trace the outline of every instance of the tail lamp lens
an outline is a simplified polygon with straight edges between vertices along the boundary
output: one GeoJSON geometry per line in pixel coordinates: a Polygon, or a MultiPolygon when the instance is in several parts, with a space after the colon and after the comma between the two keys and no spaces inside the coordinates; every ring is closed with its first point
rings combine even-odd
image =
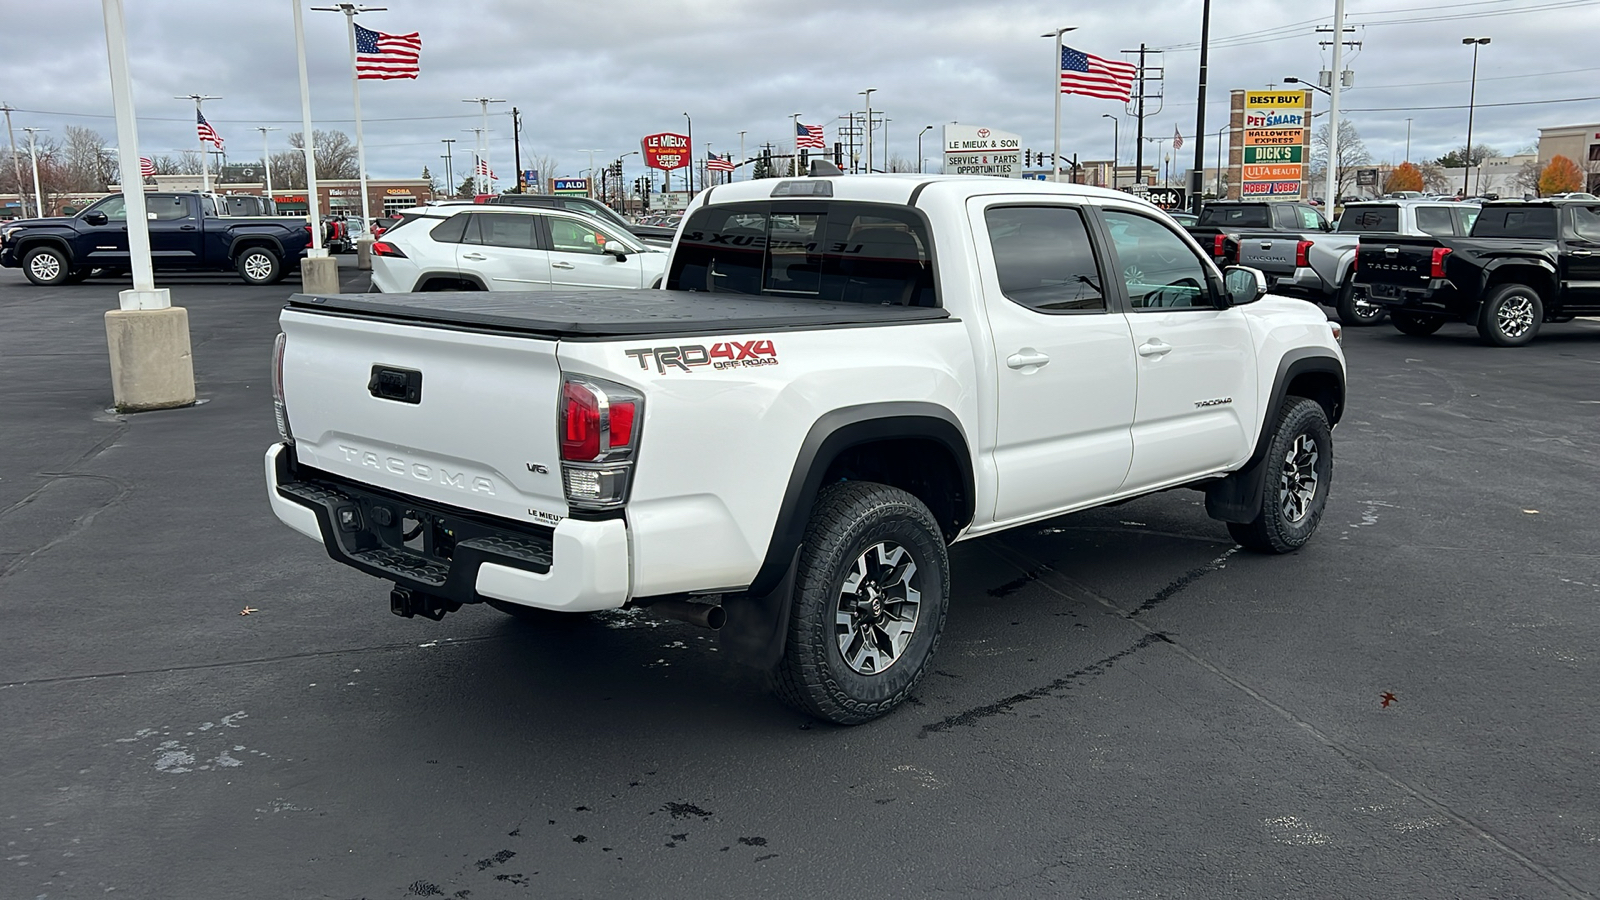
{"type": "Polygon", "coordinates": [[[1432,250],[1430,273],[1430,278],[1446,278],[1445,261],[1452,251],[1450,248],[1440,247],[1432,250]]]}
{"type": "Polygon", "coordinates": [[[283,374],[284,359],[286,350],[286,335],[280,332],[276,337],[273,350],[271,383],[275,417],[277,428],[282,439],[287,442],[293,441],[293,437],[286,411],[286,406],[284,401],[283,374]]]}
{"type": "Polygon", "coordinates": [[[1296,267],[1303,268],[1309,266],[1308,256],[1308,252],[1314,242],[1307,240],[1300,240],[1296,246],[1296,267]]]}
{"type": "Polygon", "coordinates": [[[1214,236],[1213,247],[1213,256],[1220,259],[1224,257],[1226,252],[1226,237],[1221,234],[1214,236]]]}
{"type": "Polygon", "coordinates": [[[642,395],[621,385],[579,376],[563,382],[559,422],[563,483],[568,503],[575,508],[595,510],[620,507],[626,500],[642,422],[642,395]]]}
{"type": "Polygon", "coordinates": [[[373,256],[406,258],[406,254],[396,246],[389,242],[383,241],[374,241],[370,249],[373,256]]]}

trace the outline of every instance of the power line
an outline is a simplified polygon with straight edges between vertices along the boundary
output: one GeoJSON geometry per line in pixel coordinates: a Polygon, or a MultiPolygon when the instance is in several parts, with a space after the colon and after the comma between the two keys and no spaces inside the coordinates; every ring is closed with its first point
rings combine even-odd
{"type": "MultiPolygon", "coordinates": [[[[1542,11],[1596,5],[1600,0],[1556,0],[1535,5],[1499,10],[1481,10],[1449,15],[1407,17],[1374,21],[1358,21],[1357,16],[1388,15],[1396,11],[1378,11],[1351,15],[1351,24],[1363,27],[1373,27],[1402,24],[1413,24],[1496,17],[1542,11]]],[[[1313,19],[1236,35],[1213,39],[1211,47],[1240,47],[1274,42],[1307,35],[1311,33],[1305,26],[1321,22],[1325,19],[1313,19]]],[[[1170,46],[1164,49],[1174,51],[1198,50],[1198,42],[1189,42],[1170,46]]],[[[1438,7],[1417,7],[1412,11],[1424,11],[1432,9],[1455,9],[1479,4],[1464,3],[1438,7]]],[[[1482,2],[1509,2],[1509,0],[1482,0],[1482,2]]]]}
{"type": "MultiPolygon", "coordinates": [[[[1600,96],[1538,100],[1530,100],[1495,103],[1474,103],[1475,108],[1503,107],[1554,104],[1600,100],[1600,96]]],[[[1466,103],[1456,105],[1424,106],[1410,106],[1379,108],[1357,108],[1346,111],[1353,112],[1452,110],[1469,108],[1466,103]]]]}
{"type": "MultiPolygon", "coordinates": [[[[475,119],[480,117],[476,114],[454,114],[456,115],[394,117],[378,118],[364,117],[363,122],[398,121],[418,121],[447,120],[468,118],[475,119]]],[[[40,115],[86,118],[113,119],[113,114],[94,114],[44,110],[15,108],[14,111],[40,115]]],[[[271,119],[261,118],[239,119],[224,119],[212,118],[207,121],[218,124],[285,123],[299,125],[303,123],[298,119],[271,119]]],[[[140,115],[136,118],[141,121],[190,122],[188,117],[157,117],[140,115]]],[[[355,118],[319,119],[320,123],[353,123],[355,118]]]]}

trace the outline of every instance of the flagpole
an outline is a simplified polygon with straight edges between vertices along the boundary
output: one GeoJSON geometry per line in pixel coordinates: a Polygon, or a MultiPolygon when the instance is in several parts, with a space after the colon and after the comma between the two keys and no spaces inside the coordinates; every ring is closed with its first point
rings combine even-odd
{"type": "MultiPolygon", "coordinates": [[[[312,247],[307,256],[313,259],[328,257],[322,243],[318,191],[316,175],[314,136],[311,116],[301,0],[292,0],[299,73],[302,120],[302,150],[305,160],[308,212],[308,219],[312,240],[312,247]]],[[[363,232],[366,226],[363,222],[363,232]]]]}
{"type": "MultiPolygon", "coordinates": [[[[791,135],[794,146],[793,152],[794,156],[796,176],[806,174],[799,172],[800,147],[798,141],[799,128],[798,119],[803,114],[797,113],[790,116],[792,122],[791,135]]],[[[743,152],[741,148],[741,157],[743,152]]]]}
{"type": "Polygon", "coordinates": [[[1063,48],[1062,36],[1065,32],[1075,30],[1076,26],[1056,28],[1052,33],[1041,35],[1045,37],[1053,37],[1055,50],[1052,69],[1052,79],[1054,98],[1054,118],[1052,164],[1052,181],[1059,181],[1060,169],[1061,86],[1061,79],[1063,48]]]}
{"type": "Polygon", "coordinates": [[[347,29],[351,58],[351,64],[359,181],[361,196],[363,231],[369,233],[372,218],[370,214],[370,200],[368,195],[367,174],[364,151],[363,126],[361,112],[354,18],[358,12],[371,11],[378,11],[385,8],[365,7],[358,8],[353,4],[345,3],[340,5],[340,10],[347,16],[347,29]]]}
{"type": "MultiPolygon", "coordinates": [[[[204,139],[199,139],[200,159],[202,164],[203,186],[203,195],[210,195],[211,191],[209,175],[209,170],[204,139]]],[[[198,122],[203,117],[202,106],[203,100],[222,99],[221,97],[206,95],[192,94],[175,97],[175,99],[193,99],[198,117],[196,123],[198,139],[198,122]]]]}

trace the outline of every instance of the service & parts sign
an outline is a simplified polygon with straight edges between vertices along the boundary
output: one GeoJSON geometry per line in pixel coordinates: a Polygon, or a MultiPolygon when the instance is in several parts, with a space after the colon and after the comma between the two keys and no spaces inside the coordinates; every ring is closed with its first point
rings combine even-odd
{"type": "Polygon", "coordinates": [[[944,127],[944,153],[943,174],[980,175],[1015,178],[1022,177],[1021,145],[1019,135],[979,126],[969,126],[952,123],[944,127]]]}

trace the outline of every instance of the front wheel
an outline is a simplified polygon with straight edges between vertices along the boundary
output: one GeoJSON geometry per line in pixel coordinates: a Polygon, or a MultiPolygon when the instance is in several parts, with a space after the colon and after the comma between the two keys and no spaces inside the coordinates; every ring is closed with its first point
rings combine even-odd
{"type": "Polygon", "coordinates": [[[66,282],[71,272],[65,253],[58,248],[46,246],[33,249],[24,256],[23,265],[24,272],[29,281],[36,285],[45,286],[54,286],[66,282]]]}
{"type": "Polygon", "coordinates": [[[1531,287],[1520,284],[1504,284],[1493,290],[1482,305],[1477,323],[1477,329],[1481,339],[1490,345],[1504,347],[1516,347],[1526,345],[1534,339],[1543,320],[1543,305],[1538,293],[1531,287]]]}
{"type": "Polygon", "coordinates": [[[1382,307],[1372,303],[1366,299],[1364,290],[1358,291],[1352,278],[1347,278],[1337,296],[1335,306],[1340,323],[1347,327],[1365,327],[1379,324],[1387,318],[1387,311],[1382,307]]]}
{"type": "Polygon", "coordinates": [[[1254,552],[1280,554],[1297,550],[1306,543],[1315,531],[1323,514],[1331,484],[1332,462],[1331,428],[1325,410],[1315,401],[1304,398],[1291,398],[1281,411],[1267,450],[1261,504],[1257,517],[1249,523],[1228,523],[1229,534],[1244,548],[1254,552]]]}
{"type": "Polygon", "coordinates": [[[1438,331],[1444,323],[1444,317],[1424,315],[1396,311],[1391,316],[1392,322],[1399,331],[1407,335],[1415,337],[1423,337],[1431,335],[1438,331]]]}
{"type": "Polygon", "coordinates": [[[818,497],[808,524],[799,561],[785,652],[771,676],[775,693],[790,706],[836,724],[859,724],[884,715],[904,701],[925,673],[938,645],[948,607],[949,563],[940,527],[923,502],[903,490],[869,482],[844,482],[829,486],[818,497]]]}
{"type": "Polygon", "coordinates": [[[282,265],[276,254],[265,248],[259,247],[251,247],[240,253],[236,263],[238,273],[245,282],[252,285],[265,285],[275,283],[283,277],[282,265]]]}

